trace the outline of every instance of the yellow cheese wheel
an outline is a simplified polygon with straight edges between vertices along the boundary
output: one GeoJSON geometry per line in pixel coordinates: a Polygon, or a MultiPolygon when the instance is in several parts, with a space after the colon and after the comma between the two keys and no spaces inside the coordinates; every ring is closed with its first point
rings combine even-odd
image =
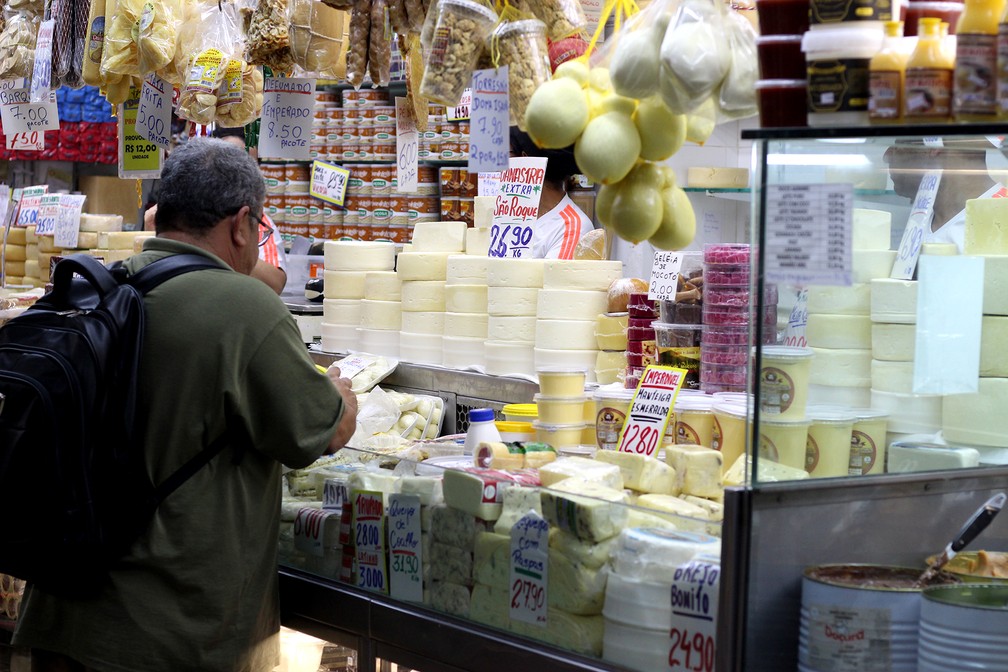
{"type": "Polygon", "coordinates": [[[4,250],[4,258],[8,261],[20,261],[22,262],[26,260],[26,245],[12,245],[8,244],[4,250]]]}

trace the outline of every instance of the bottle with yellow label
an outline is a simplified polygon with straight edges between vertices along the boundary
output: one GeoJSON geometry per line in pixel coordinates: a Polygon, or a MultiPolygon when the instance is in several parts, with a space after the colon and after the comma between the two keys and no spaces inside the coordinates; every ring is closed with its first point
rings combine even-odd
{"type": "Polygon", "coordinates": [[[901,121],[903,112],[902,97],[908,55],[902,48],[903,23],[899,21],[888,21],[884,23],[885,37],[881,50],[869,61],[869,118],[872,123],[887,123],[901,121]]]}
{"type": "Polygon", "coordinates": [[[951,120],[952,84],[954,68],[954,59],[944,50],[941,34],[941,19],[926,17],[919,20],[918,41],[907,63],[904,85],[903,106],[905,122],[929,123],[942,122],[951,120]]]}
{"type": "Polygon", "coordinates": [[[953,114],[958,121],[990,121],[995,119],[997,108],[997,49],[998,25],[1005,6],[1005,0],[966,0],[956,26],[956,51],[953,84],[953,114]]]}

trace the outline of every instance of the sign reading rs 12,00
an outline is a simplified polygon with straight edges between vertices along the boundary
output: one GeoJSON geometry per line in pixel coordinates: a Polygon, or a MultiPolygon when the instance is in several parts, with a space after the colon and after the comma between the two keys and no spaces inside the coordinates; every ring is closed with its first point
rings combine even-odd
{"type": "Polygon", "coordinates": [[[315,105],[315,79],[305,78],[265,78],[263,104],[258,150],[259,158],[279,158],[308,161],[310,157],[310,138],[315,105]]]}

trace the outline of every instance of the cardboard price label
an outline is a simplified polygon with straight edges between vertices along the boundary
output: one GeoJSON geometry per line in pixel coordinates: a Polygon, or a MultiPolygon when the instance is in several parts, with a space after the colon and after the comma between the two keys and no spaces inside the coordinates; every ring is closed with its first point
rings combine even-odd
{"type": "Polygon", "coordinates": [[[41,102],[31,102],[29,89],[24,79],[0,80],[0,116],[5,134],[9,136],[17,133],[37,131],[41,133],[47,130],[59,130],[59,120],[55,92],[51,91],[41,102]]]}
{"type": "Polygon", "coordinates": [[[297,514],[293,525],[294,541],[295,548],[308,555],[323,557],[325,551],[324,540],[325,526],[328,518],[339,514],[321,509],[310,507],[300,508],[297,514]]]}
{"type": "Polygon", "coordinates": [[[549,523],[532,510],[512,526],[510,549],[511,564],[509,572],[510,588],[510,619],[543,627],[547,626],[548,549],[549,523]]]}
{"type": "Polygon", "coordinates": [[[674,300],[678,287],[678,280],[683,259],[682,253],[674,251],[655,251],[648,294],[649,300],[674,300]]]}
{"type": "Polygon", "coordinates": [[[30,88],[30,102],[39,103],[48,99],[51,93],[51,83],[52,45],[55,21],[51,19],[39,23],[30,88]]]}
{"type": "Polygon", "coordinates": [[[350,502],[350,497],[347,480],[339,478],[328,478],[324,480],[323,495],[323,508],[327,510],[342,510],[343,504],[350,502]]]}
{"type": "Polygon", "coordinates": [[[137,134],[164,149],[168,149],[170,144],[171,128],[171,106],[170,101],[171,91],[166,83],[153,73],[145,79],[142,86],[136,120],[135,129],[137,134]]]}
{"type": "Polygon", "coordinates": [[[413,109],[406,98],[396,97],[395,101],[396,111],[397,178],[398,190],[403,193],[415,193],[418,188],[418,149],[419,135],[413,109]]]}
{"type": "Polygon", "coordinates": [[[382,493],[378,492],[353,490],[351,494],[353,520],[352,531],[357,569],[357,587],[383,593],[389,593],[383,526],[384,512],[382,493]]]}
{"type": "Polygon", "coordinates": [[[618,442],[618,451],[654,457],[666,432],[672,408],[687,373],[685,369],[671,367],[650,365],[645,370],[637,387],[618,442]]]}
{"type": "Polygon", "coordinates": [[[393,598],[416,602],[423,602],[423,586],[422,579],[423,553],[421,540],[420,501],[418,495],[393,494],[389,496],[388,521],[389,529],[390,593],[393,598]]]}
{"type": "Polygon", "coordinates": [[[40,205],[42,196],[48,192],[48,185],[41,185],[24,188],[21,193],[17,218],[15,224],[17,226],[37,226],[40,205]]]}
{"type": "Polygon", "coordinates": [[[76,248],[78,243],[81,212],[86,196],[82,195],[65,195],[61,195],[59,208],[60,212],[56,224],[54,242],[56,246],[64,248],[76,248]]]}
{"type": "Polygon", "coordinates": [[[344,203],[347,185],[350,175],[350,171],[340,166],[322,161],[315,160],[312,165],[309,192],[312,196],[341,207],[344,203]]]}
{"type": "Polygon", "coordinates": [[[467,167],[468,173],[492,172],[505,170],[508,166],[510,150],[509,129],[509,94],[508,65],[497,69],[477,70],[472,75],[472,96],[470,135],[470,150],[467,167]]]}
{"type": "Polygon", "coordinates": [[[305,78],[275,78],[269,77],[265,79],[258,152],[260,158],[282,158],[307,161],[310,157],[310,138],[315,105],[315,79],[305,78]]]}
{"type": "Polygon", "coordinates": [[[141,92],[139,88],[131,87],[128,99],[119,107],[120,111],[118,122],[119,150],[119,177],[125,179],[134,178],[159,177],[163,159],[163,151],[158,145],[136,131],[139,108],[141,103],[141,92]]]}

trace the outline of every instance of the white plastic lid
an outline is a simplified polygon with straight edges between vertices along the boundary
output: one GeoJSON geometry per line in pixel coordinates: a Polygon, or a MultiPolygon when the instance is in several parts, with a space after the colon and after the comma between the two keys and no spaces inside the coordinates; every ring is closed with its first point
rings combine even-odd
{"type": "Polygon", "coordinates": [[[747,405],[736,401],[726,400],[715,402],[712,407],[713,412],[725,415],[729,415],[742,418],[746,418],[748,414],[747,405]]]}
{"type": "MultiPolygon", "coordinates": [[[[762,351],[763,361],[770,359],[790,359],[795,360],[811,358],[815,352],[810,348],[805,347],[783,346],[763,346],[762,351]]],[[[754,353],[756,348],[753,348],[754,353]]]]}
{"type": "Polygon", "coordinates": [[[531,423],[534,428],[549,431],[562,431],[566,430],[583,429],[586,425],[585,423],[557,424],[542,423],[536,420],[531,423]]]}
{"type": "Polygon", "coordinates": [[[597,400],[612,400],[629,402],[634,397],[635,389],[627,389],[620,383],[614,383],[612,384],[599,386],[594,392],[593,397],[597,400]]]}
{"type": "Polygon", "coordinates": [[[549,375],[559,375],[582,376],[587,375],[587,369],[583,368],[561,367],[542,367],[535,369],[538,375],[546,374],[549,375]]]}
{"type": "Polygon", "coordinates": [[[674,408],[677,412],[682,411],[711,411],[714,404],[714,398],[708,395],[683,395],[681,390],[679,395],[676,399],[674,408]]]}
{"type": "Polygon", "coordinates": [[[854,424],[856,417],[853,412],[848,409],[838,408],[833,409],[829,408],[810,408],[806,407],[806,417],[815,424],[854,424]]]}
{"type": "Polygon", "coordinates": [[[818,28],[805,32],[803,36],[801,50],[808,55],[808,60],[831,57],[870,58],[881,49],[884,33],[881,22],[862,22],[868,25],[861,26],[861,22],[848,22],[848,24],[859,24],[840,27],[834,26],[818,28]]]}
{"type": "Polygon", "coordinates": [[[555,396],[543,395],[538,393],[533,396],[533,402],[537,403],[542,402],[572,403],[583,404],[588,397],[584,395],[572,396],[555,396]]]}
{"type": "Polygon", "coordinates": [[[867,408],[857,408],[852,410],[852,412],[855,416],[856,420],[873,420],[886,419],[890,416],[889,412],[877,409],[867,408]]]}
{"type": "Polygon", "coordinates": [[[759,422],[761,426],[780,427],[798,427],[802,426],[806,427],[811,426],[812,422],[809,418],[803,419],[786,420],[776,419],[767,419],[765,416],[761,416],[759,422]]]}

